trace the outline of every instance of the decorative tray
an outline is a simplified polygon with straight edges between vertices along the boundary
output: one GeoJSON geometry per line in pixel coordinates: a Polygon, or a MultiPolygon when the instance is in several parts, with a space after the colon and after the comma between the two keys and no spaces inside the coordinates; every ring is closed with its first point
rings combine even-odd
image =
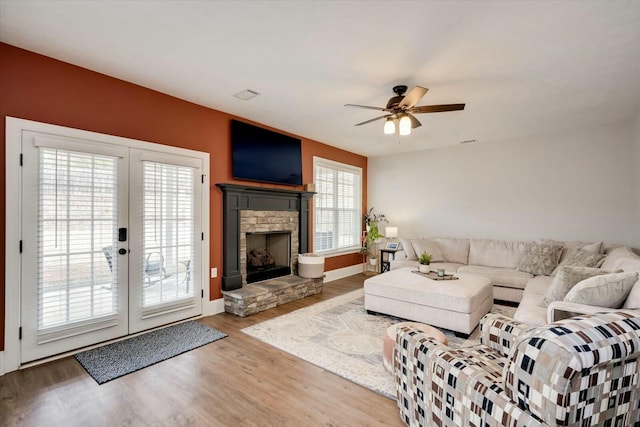
{"type": "Polygon", "coordinates": [[[424,277],[426,277],[433,280],[456,280],[460,279],[456,276],[452,274],[446,274],[443,276],[439,276],[437,272],[435,271],[431,271],[428,273],[421,273],[420,271],[416,270],[412,270],[412,273],[420,275],[424,277]]]}

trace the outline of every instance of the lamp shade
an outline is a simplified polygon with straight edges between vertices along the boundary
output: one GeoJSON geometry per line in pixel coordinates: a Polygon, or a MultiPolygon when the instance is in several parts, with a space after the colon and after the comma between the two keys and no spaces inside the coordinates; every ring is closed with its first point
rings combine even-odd
{"type": "Polygon", "coordinates": [[[390,117],[385,121],[384,128],[384,134],[394,134],[395,132],[395,124],[392,118],[390,117]]]}
{"type": "Polygon", "coordinates": [[[408,115],[404,115],[400,118],[399,123],[399,134],[402,135],[409,135],[411,132],[411,125],[412,125],[410,117],[408,115]]]}
{"type": "Polygon", "coordinates": [[[391,238],[399,237],[398,236],[398,228],[396,227],[386,227],[385,229],[385,233],[386,237],[391,238]]]}

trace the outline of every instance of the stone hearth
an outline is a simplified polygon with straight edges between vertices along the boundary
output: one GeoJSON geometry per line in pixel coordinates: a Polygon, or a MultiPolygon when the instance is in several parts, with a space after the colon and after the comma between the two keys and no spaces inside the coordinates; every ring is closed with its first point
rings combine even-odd
{"type": "Polygon", "coordinates": [[[241,317],[245,317],[280,305],[322,292],[323,284],[323,278],[311,279],[304,278],[297,276],[286,276],[278,278],[246,285],[239,289],[230,291],[223,291],[225,311],[241,317]]]}

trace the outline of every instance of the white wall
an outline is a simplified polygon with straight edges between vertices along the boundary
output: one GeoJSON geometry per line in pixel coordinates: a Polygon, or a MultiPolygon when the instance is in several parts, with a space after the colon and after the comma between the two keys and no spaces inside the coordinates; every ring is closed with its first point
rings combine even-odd
{"type": "MultiPolygon", "coordinates": [[[[635,205],[633,198],[633,171],[640,161],[634,163],[633,121],[618,124],[499,142],[480,142],[452,147],[368,159],[368,203],[390,219],[390,225],[398,225],[401,238],[421,235],[525,240],[543,238],[590,241],[601,240],[608,242],[640,245],[640,241],[630,236],[635,205]]],[[[635,145],[640,151],[640,143],[636,137],[635,145]]]]}

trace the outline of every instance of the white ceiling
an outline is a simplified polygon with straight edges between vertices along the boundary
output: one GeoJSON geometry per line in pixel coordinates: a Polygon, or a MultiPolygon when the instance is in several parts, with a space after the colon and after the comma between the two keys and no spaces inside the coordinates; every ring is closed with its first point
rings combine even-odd
{"type": "Polygon", "coordinates": [[[454,145],[465,139],[502,140],[629,119],[640,112],[640,1],[532,1],[525,2],[457,1],[27,1],[0,0],[0,41],[14,45],[318,141],[369,156],[454,145]],[[354,124],[382,114],[375,111],[343,107],[347,103],[384,106],[396,84],[427,86],[430,90],[418,105],[466,102],[465,111],[418,115],[423,125],[407,137],[382,135],[383,121],[355,128],[354,124]],[[242,101],[231,95],[249,88],[262,94],[250,101],[242,101]]]}

